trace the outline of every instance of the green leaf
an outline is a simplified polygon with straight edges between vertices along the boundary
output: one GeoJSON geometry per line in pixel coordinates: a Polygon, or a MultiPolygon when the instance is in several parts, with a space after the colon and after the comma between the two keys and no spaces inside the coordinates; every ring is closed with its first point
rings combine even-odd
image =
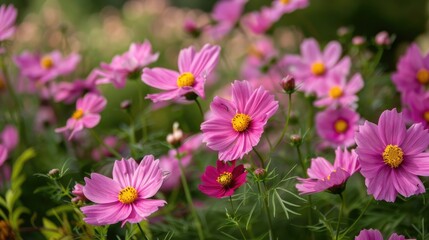
{"type": "Polygon", "coordinates": [[[11,183],[13,186],[15,182],[20,174],[25,163],[26,162],[30,159],[36,156],[36,154],[33,148],[29,148],[22,153],[15,162],[14,166],[13,167],[11,181],[12,179],[11,183]]]}
{"type": "MultiPolygon", "coordinates": [[[[22,206],[19,207],[15,209],[14,210],[12,216],[11,222],[14,223],[18,223],[19,220],[21,215],[25,213],[30,213],[30,211],[26,208],[22,206]]],[[[17,225],[16,227],[18,227],[17,225]]]]}
{"type": "Polygon", "coordinates": [[[47,230],[43,230],[41,231],[44,236],[48,239],[60,239],[63,237],[58,228],[53,222],[46,218],[43,218],[43,223],[44,229],[48,229],[47,230]]]}

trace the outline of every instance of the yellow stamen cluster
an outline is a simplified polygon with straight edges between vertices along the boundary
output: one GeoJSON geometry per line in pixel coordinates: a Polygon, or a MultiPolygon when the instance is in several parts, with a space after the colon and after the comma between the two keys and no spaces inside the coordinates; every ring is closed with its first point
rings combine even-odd
{"type": "Polygon", "coordinates": [[[249,115],[241,113],[237,113],[233,118],[231,121],[232,125],[234,130],[238,132],[242,132],[246,130],[248,128],[251,121],[251,117],[249,115]]]}
{"type": "Polygon", "coordinates": [[[343,95],[343,91],[342,91],[341,87],[337,86],[332,87],[329,91],[329,96],[332,98],[336,99],[342,96],[343,95]]]}
{"type": "Polygon", "coordinates": [[[391,144],[387,145],[383,153],[382,154],[384,162],[392,168],[396,168],[400,166],[403,161],[403,156],[404,154],[401,148],[396,145],[392,145],[391,144]]]}
{"type": "Polygon", "coordinates": [[[121,203],[125,204],[129,204],[134,202],[138,197],[138,193],[136,189],[132,187],[128,186],[120,191],[118,195],[118,199],[121,203]]]}
{"type": "Polygon", "coordinates": [[[425,111],[423,115],[423,117],[428,123],[429,121],[429,110],[427,111],[425,111]]]}
{"type": "Polygon", "coordinates": [[[281,3],[285,5],[290,3],[291,0],[280,0],[281,3]]]}
{"type": "Polygon", "coordinates": [[[311,71],[314,75],[319,76],[323,75],[326,71],[326,69],[325,65],[321,62],[316,62],[311,65],[311,71]]]}
{"type": "Polygon", "coordinates": [[[51,57],[49,56],[45,56],[40,60],[40,64],[43,69],[49,69],[53,67],[54,65],[54,63],[51,57]]]}
{"type": "Polygon", "coordinates": [[[186,72],[182,74],[177,78],[177,86],[181,88],[182,87],[188,86],[192,86],[194,84],[195,80],[195,78],[193,74],[189,72],[186,72]]]}
{"type": "Polygon", "coordinates": [[[334,128],[337,133],[342,133],[346,132],[348,128],[348,124],[345,120],[341,119],[337,120],[334,124],[334,128]]]}
{"type": "Polygon", "coordinates": [[[232,180],[232,173],[230,172],[223,172],[223,173],[219,175],[219,177],[215,180],[224,187],[228,186],[228,184],[229,186],[232,180]]]}
{"type": "Polygon", "coordinates": [[[82,109],[78,109],[72,114],[72,118],[78,120],[82,118],[84,114],[83,110],[82,109]]]}
{"type": "Polygon", "coordinates": [[[421,69],[417,72],[416,77],[418,81],[422,84],[428,84],[429,82],[429,71],[423,68],[424,69],[421,69]]]}

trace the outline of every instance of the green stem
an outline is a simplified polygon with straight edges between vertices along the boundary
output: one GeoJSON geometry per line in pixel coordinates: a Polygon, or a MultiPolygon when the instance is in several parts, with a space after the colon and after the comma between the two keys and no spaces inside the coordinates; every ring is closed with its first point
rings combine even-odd
{"type": "Polygon", "coordinates": [[[287,131],[289,124],[290,117],[292,105],[292,94],[288,94],[288,109],[286,118],[286,122],[284,126],[283,130],[280,137],[277,142],[274,146],[273,149],[277,148],[282,141],[284,137],[284,136],[287,131]]]}
{"type": "Polygon", "coordinates": [[[304,160],[302,156],[301,150],[300,149],[300,145],[296,145],[296,148],[299,160],[303,173],[308,177],[304,160]]]}
{"type": "Polygon", "coordinates": [[[263,203],[265,211],[269,226],[269,233],[268,231],[269,236],[269,240],[271,240],[273,239],[272,226],[272,221],[269,213],[270,213],[269,209],[268,202],[266,195],[266,194],[263,193],[259,182],[258,182],[257,186],[260,194],[263,199],[263,203]]]}
{"type": "Polygon", "coordinates": [[[148,239],[141,226],[140,223],[137,223],[137,225],[142,235],[142,237],[143,235],[145,239],[148,239]]]}
{"type": "Polygon", "coordinates": [[[104,142],[95,131],[96,130],[90,129],[89,129],[94,138],[104,147],[112,154],[117,158],[119,159],[123,159],[122,158],[121,154],[117,152],[117,151],[106,144],[104,142]]]}
{"type": "Polygon", "coordinates": [[[335,240],[338,240],[339,235],[340,225],[342,215],[344,208],[345,203],[344,198],[342,194],[339,194],[339,195],[341,199],[341,205],[338,217],[338,220],[336,230],[336,235],[335,240]]]}
{"type": "MultiPolygon", "coordinates": [[[[192,216],[193,215],[195,226],[196,226],[199,238],[203,240],[204,238],[203,230],[202,229],[202,225],[198,216],[196,212],[189,189],[186,178],[185,172],[183,166],[181,162],[181,158],[179,156],[178,158],[179,166],[181,175],[181,179],[182,183],[185,193],[186,199],[189,205],[191,212],[192,216]]],[[[178,153],[177,149],[176,152],[178,153]]]]}
{"type": "Polygon", "coordinates": [[[197,100],[199,99],[195,99],[195,101],[198,107],[200,113],[202,117],[203,119],[204,117],[204,111],[203,113],[202,107],[199,101],[197,100]]]}
{"type": "Polygon", "coordinates": [[[265,169],[265,166],[264,159],[261,154],[257,151],[255,147],[253,147],[253,151],[255,152],[259,159],[261,163],[261,167],[265,169]]]}
{"type": "Polygon", "coordinates": [[[229,196],[229,200],[231,205],[231,210],[234,217],[234,221],[236,225],[242,236],[242,239],[246,240],[247,239],[239,224],[239,222],[235,221],[235,210],[233,204],[232,198],[233,197],[229,196]]]}
{"type": "Polygon", "coordinates": [[[345,232],[341,235],[341,238],[345,236],[349,231],[353,229],[353,228],[359,221],[365,213],[373,199],[371,196],[370,200],[368,200],[367,204],[364,209],[359,216],[353,223],[350,227],[347,228],[345,232]]]}

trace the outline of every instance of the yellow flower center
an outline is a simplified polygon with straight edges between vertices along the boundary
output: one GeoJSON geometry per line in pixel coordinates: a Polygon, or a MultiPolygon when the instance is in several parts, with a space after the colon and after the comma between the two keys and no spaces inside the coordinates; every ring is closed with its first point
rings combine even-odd
{"type": "Polygon", "coordinates": [[[72,114],[72,118],[78,120],[82,118],[84,114],[83,110],[82,109],[78,109],[72,114]]]}
{"type": "Polygon", "coordinates": [[[285,5],[290,3],[291,0],[280,0],[281,3],[285,5]]]}
{"type": "Polygon", "coordinates": [[[383,157],[384,162],[392,168],[397,168],[403,161],[403,156],[404,154],[401,148],[396,145],[392,145],[390,144],[388,145],[387,145],[382,155],[383,157]]]}
{"type": "Polygon", "coordinates": [[[49,69],[53,67],[54,65],[54,63],[51,57],[49,56],[45,56],[40,60],[40,64],[43,69],[49,69]]]}
{"type": "Polygon", "coordinates": [[[416,77],[418,81],[422,84],[428,84],[429,82],[429,71],[423,68],[421,69],[417,72],[417,73],[416,77]]]}
{"type": "Polygon", "coordinates": [[[319,76],[323,75],[324,74],[326,70],[325,65],[321,62],[316,62],[311,65],[311,71],[314,75],[319,76]]]}
{"type": "Polygon", "coordinates": [[[262,59],[264,55],[263,52],[262,52],[255,47],[256,46],[250,46],[248,49],[248,54],[257,58],[262,59]]]}
{"type": "Polygon", "coordinates": [[[232,173],[230,172],[223,172],[223,173],[219,175],[219,177],[215,180],[224,187],[228,186],[228,184],[229,186],[232,180],[232,173]]]}
{"type": "Polygon", "coordinates": [[[329,91],[329,96],[332,98],[336,99],[342,96],[343,95],[343,91],[342,91],[341,87],[337,86],[332,87],[329,91]]]}
{"type": "Polygon", "coordinates": [[[237,113],[233,118],[231,121],[233,127],[235,131],[239,132],[243,132],[244,131],[248,128],[251,121],[251,117],[249,115],[241,113],[237,113]]]}
{"type": "Polygon", "coordinates": [[[334,124],[334,128],[337,133],[344,133],[348,128],[348,124],[345,120],[341,119],[337,120],[334,124]]]}
{"type": "Polygon", "coordinates": [[[134,202],[138,197],[138,193],[136,189],[132,187],[128,186],[120,191],[118,195],[118,199],[121,203],[125,204],[129,204],[134,202]]]}
{"type": "Polygon", "coordinates": [[[429,110],[427,111],[425,111],[423,115],[423,117],[428,123],[429,121],[429,110]]]}
{"type": "Polygon", "coordinates": [[[195,80],[195,78],[193,74],[189,72],[185,72],[178,77],[177,82],[178,87],[192,86],[194,84],[195,80]]]}

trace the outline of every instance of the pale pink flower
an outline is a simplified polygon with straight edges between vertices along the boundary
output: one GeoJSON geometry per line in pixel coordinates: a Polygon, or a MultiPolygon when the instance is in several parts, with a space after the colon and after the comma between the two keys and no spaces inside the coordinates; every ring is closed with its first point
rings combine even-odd
{"type": "Polygon", "coordinates": [[[15,32],[16,28],[15,26],[15,22],[17,15],[17,11],[15,7],[11,4],[7,6],[3,3],[0,7],[0,41],[3,41],[11,38],[15,32]]]}
{"type": "Polygon", "coordinates": [[[215,5],[212,14],[212,18],[217,22],[213,25],[205,28],[205,32],[209,34],[215,39],[220,39],[230,32],[235,26],[241,15],[243,11],[244,6],[248,0],[219,0],[215,5]]]}

